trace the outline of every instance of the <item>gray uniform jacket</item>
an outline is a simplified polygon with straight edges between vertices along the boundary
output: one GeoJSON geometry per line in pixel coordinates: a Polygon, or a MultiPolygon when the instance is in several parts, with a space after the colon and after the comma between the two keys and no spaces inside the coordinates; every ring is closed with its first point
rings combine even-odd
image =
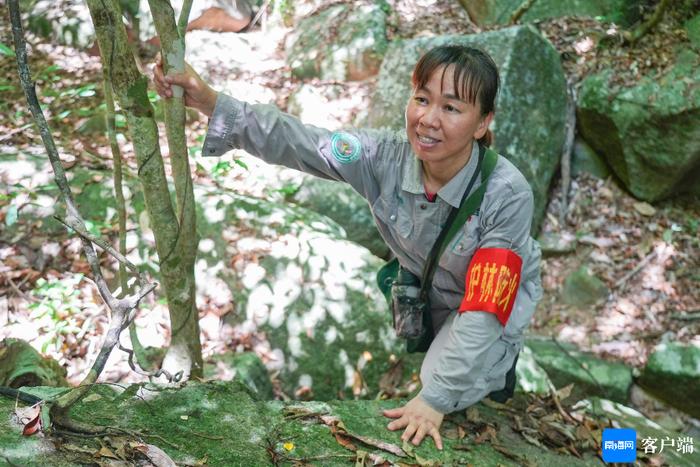
{"type": "MultiPolygon", "coordinates": [[[[423,388],[419,396],[442,414],[458,410],[477,402],[490,392],[504,387],[506,374],[522,346],[523,335],[541,295],[539,268],[540,252],[538,245],[529,235],[533,210],[533,196],[527,181],[508,160],[499,156],[479,211],[472,216],[447,247],[436,270],[430,295],[434,327],[437,332],[449,317],[449,326],[439,334],[441,348],[436,353],[437,342],[433,342],[426,359],[433,358],[428,372],[422,371],[423,388]],[[480,248],[503,248],[513,250],[522,260],[521,279],[510,317],[504,327],[492,313],[476,310],[457,314],[465,289],[465,276],[473,253],[480,248]]],[[[352,130],[345,132],[333,132],[308,125],[270,105],[249,105],[220,92],[209,126],[203,149],[203,156],[219,156],[234,148],[241,148],[269,163],[281,165],[324,178],[347,182],[369,202],[379,231],[402,265],[420,277],[424,262],[452,207],[457,207],[477,164],[478,148],[475,144],[469,163],[439,191],[436,202],[428,202],[424,195],[421,167],[404,133],[375,130],[352,130]]],[[[478,177],[473,190],[482,182],[478,177]]]]}

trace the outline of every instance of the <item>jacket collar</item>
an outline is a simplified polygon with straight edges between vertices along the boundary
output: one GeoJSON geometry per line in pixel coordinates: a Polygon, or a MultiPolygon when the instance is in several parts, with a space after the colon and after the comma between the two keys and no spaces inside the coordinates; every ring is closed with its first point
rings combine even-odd
{"type": "MultiPolygon", "coordinates": [[[[478,163],[479,149],[479,145],[474,142],[470,158],[467,164],[445,185],[438,192],[438,197],[455,208],[459,208],[462,197],[467,184],[474,172],[478,163]]],[[[402,185],[401,186],[402,190],[414,194],[421,195],[425,193],[423,181],[423,173],[421,161],[412,153],[404,165],[402,185]]],[[[473,188],[473,190],[481,184],[479,179],[473,188]]]]}

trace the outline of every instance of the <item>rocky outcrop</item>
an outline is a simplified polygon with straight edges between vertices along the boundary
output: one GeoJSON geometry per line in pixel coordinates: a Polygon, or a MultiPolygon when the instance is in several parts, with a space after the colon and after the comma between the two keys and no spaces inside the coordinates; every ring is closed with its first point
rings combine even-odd
{"type": "Polygon", "coordinates": [[[514,163],[529,182],[534,192],[535,208],[533,231],[537,230],[544,213],[549,186],[560,159],[565,136],[566,95],[565,80],[558,54],[552,45],[533,28],[528,26],[509,28],[481,34],[464,36],[444,36],[392,42],[382,64],[375,96],[371,103],[368,125],[374,127],[405,128],[404,116],[406,103],[411,93],[410,77],[415,64],[422,54],[435,46],[453,43],[475,46],[485,49],[494,59],[500,70],[502,88],[497,98],[495,118],[491,128],[495,135],[495,149],[514,163]]]}
{"type": "Polygon", "coordinates": [[[692,345],[685,345],[677,343],[659,344],[650,356],[642,372],[638,382],[646,390],[663,401],[696,418],[700,418],[700,347],[692,345]]]}
{"type": "Polygon", "coordinates": [[[632,370],[621,363],[608,362],[580,351],[573,345],[566,343],[558,343],[552,340],[538,339],[527,339],[526,344],[531,349],[535,361],[542,367],[556,387],[560,388],[574,382],[572,396],[576,399],[581,399],[592,396],[597,396],[623,403],[628,402],[629,392],[632,383],[632,370]]]}
{"type": "MultiPolygon", "coordinates": [[[[265,338],[264,351],[268,356],[266,364],[271,371],[278,371],[283,390],[291,397],[321,400],[371,396],[379,393],[379,379],[391,367],[396,355],[400,355],[404,344],[396,338],[386,303],[375,283],[376,270],[384,263],[364,248],[345,238],[345,231],[331,219],[307,209],[199,188],[194,193],[200,202],[199,229],[205,249],[197,268],[197,281],[202,293],[213,296],[221,295],[220,301],[232,301],[235,309],[227,317],[227,323],[244,333],[261,333],[265,338]]],[[[408,375],[418,370],[419,360],[408,359],[404,368],[408,375]]]]}
{"type": "Polygon", "coordinates": [[[391,252],[379,233],[367,201],[347,184],[324,180],[314,177],[305,177],[304,181],[297,192],[293,195],[292,200],[307,208],[317,212],[332,219],[345,229],[348,239],[368,249],[373,254],[381,258],[388,258],[391,252]]]}
{"type": "Polygon", "coordinates": [[[324,9],[317,14],[301,20],[289,37],[286,48],[287,60],[295,77],[302,79],[317,77],[328,80],[340,80],[344,81],[363,80],[377,73],[388,44],[386,34],[387,4],[383,2],[357,2],[357,4],[337,4],[324,9]]]}
{"type": "MultiPolygon", "coordinates": [[[[381,415],[381,410],[398,406],[399,400],[371,401],[292,402],[256,400],[243,384],[235,382],[189,382],[180,388],[143,388],[133,384],[125,390],[97,384],[88,396],[72,410],[71,415],[77,421],[99,423],[143,433],[142,441],[116,434],[108,437],[63,437],[55,444],[50,437],[21,435],[21,426],[11,414],[15,409],[15,401],[0,397],[0,458],[14,465],[35,465],[70,466],[105,462],[132,465],[157,448],[179,465],[285,465],[289,464],[342,465],[482,465],[599,466],[600,432],[611,422],[637,429],[640,437],[676,438],[677,433],[670,432],[649,421],[633,410],[610,401],[595,399],[580,402],[575,410],[565,401],[567,410],[586,423],[564,422],[551,401],[532,399],[520,394],[507,406],[482,403],[447,417],[441,429],[445,449],[438,451],[430,438],[417,447],[400,441],[401,431],[390,432],[386,428],[388,420],[381,415]]],[[[691,466],[700,463],[700,453],[680,453],[667,448],[662,454],[654,456],[658,465],[691,466]]]]}
{"type": "MultiPolygon", "coordinates": [[[[519,20],[520,23],[530,22],[566,16],[598,17],[605,21],[613,22],[623,26],[631,25],[640,19],[640,0],[538,0],[532,3],[519,20]]],[[[505,0],[472,0],[461,2],[464,6],[472,20],[479,25],[508,25],[513,14],[524,2],[505,0]]]]}
{"type": "Polygon", "coordinates": [[[689,49],[679,53],[674,67],[662,75],[643,77],[635,86],[623,87],[609,84],[614,73],[610,70],[587,77],[582,83],[578,101],[577,117],[580,133],[586,141],[596,152],[604,157],[624,186],[637,198],[651,202],[657,201],[682,192],[700,193],[700,184],[696,183],[700,176],[700,66],[700,55],[689,49]]]}
{"type": "Polygon", "coordinates": [[[0,386],[16,388],[24,386],[66,386],[66,370],[57,362],[51,358],[43,356],[26,342],[22,340],[9,338],[0,342],[0,386]]]}
{"type": "Polygon", "coordinates": [[[580,268],[572,272],[566,277],[561,295],[564,302],[570,305],[578,307],[583,307],[590,306],[605,300],[610,292],[607,286],[585,266],[581,266],[580,268]]]}

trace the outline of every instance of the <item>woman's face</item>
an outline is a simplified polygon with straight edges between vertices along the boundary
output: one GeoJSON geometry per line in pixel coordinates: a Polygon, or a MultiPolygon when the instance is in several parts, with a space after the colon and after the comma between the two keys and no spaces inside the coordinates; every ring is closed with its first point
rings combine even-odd
{"type": "Polygon", "coordinates": [[[444,66],[436,69],[424,87],[415,89],[406,109],[406,129],[409,142],[418,158],[426,163],[445,163],[449,165],[468,159],[474,140],[483,137],[493,116],[492,112],[483,117],[478,102],[474,104],[458,99],[454,86],[454,66],[449,66],[442,78],[444,66]]]}

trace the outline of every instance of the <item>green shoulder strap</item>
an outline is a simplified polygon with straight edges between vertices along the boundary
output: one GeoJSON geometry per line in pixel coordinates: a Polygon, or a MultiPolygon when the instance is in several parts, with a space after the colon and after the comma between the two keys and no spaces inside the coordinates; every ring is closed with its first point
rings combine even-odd
{"type": "Polygon", "coordinates": [[[440,258],[444,250],[457,233],[463,226],[466,222],[468,217],[474,214],[481,205],[487,186],[487,181],[495,167],[498,159],[497,153],[491,149],[487,147],[484,159],[481,175],[481,184],[460,206],[459,210],[444,239],[438,251],[437,257],[440,258]]]}

